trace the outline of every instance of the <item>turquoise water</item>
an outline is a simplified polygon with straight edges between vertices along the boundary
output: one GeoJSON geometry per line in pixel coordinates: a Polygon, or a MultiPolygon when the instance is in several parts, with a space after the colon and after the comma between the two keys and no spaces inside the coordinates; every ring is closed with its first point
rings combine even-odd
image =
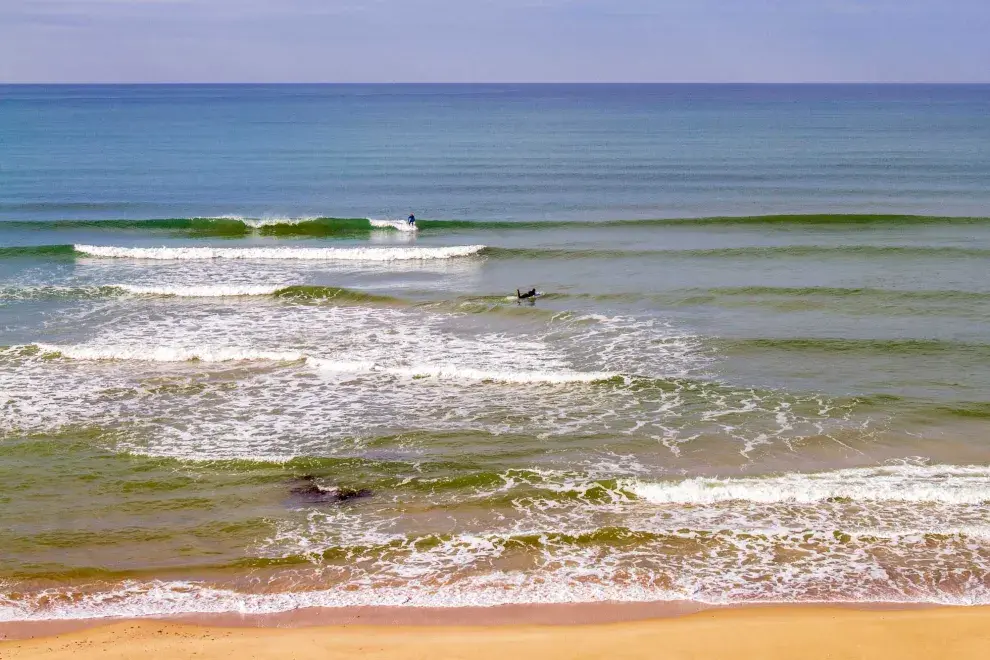
{"type": "Polygon", "coordinates": [[[0,566],[0,621],[221,611],[270,612],[305,606],[375,605],[441,606],[604,601],[868,601],[973,604],[990,599],[990,450],[987,445],[990,380],[990,161],[989,86],[322,86],[0,87],[0,566]],[[536,287],[536,301],[515,301],[514,291],[536,287]],[[415,232],[400,221],[412,210],[421,219],[415,232]]]}

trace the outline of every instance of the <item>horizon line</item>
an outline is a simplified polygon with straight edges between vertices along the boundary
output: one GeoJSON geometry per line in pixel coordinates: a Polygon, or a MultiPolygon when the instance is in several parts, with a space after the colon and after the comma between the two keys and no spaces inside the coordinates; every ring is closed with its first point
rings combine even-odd
{"type": "Polygon", "coordinates": [[[345,82],[325,81],[121,81],[28,81],[14,82],[0,81],[0,86],[99,86],[103,85],[160,86],[198,85],[207,86],[233,85],[244,86],[252,85],[261,86],[288,85],[374,85],[387,86],[410,85],[583,85],[614,86],[653,85],[718,85],[761,86],[784,85],[798,86],[827,85],[893,86],[922,85],[990,85],[990,80],[929,81],[925,80],[881,81],[517,81],[506,80],[500,81],[354,81],[345,82]]]}

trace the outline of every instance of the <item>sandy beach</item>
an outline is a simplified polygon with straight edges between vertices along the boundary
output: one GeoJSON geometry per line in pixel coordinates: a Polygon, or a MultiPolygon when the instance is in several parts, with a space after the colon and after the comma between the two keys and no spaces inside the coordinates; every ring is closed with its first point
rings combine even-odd
{"type": "Polygon", "coordinates": [[[597,625],[491,626],[382,626],[350,625],[285,629],[210,627],[149,621],[128,621],[47,637],[0,643],[0,658],[7,660],[34,658],[130,658],[149,655],[164,660],[193,657],[255,659],[280,658],[331,658],[360,657],[385,659],[452,658],[502,659],[508,657],[541,658],[723,658],[744,659],[949,658],[984,658],[990,656],[990,608],[938,608],[919,610],[857,610],[823,607],[774,607],[707,611],[682,617],[597,625]]]}

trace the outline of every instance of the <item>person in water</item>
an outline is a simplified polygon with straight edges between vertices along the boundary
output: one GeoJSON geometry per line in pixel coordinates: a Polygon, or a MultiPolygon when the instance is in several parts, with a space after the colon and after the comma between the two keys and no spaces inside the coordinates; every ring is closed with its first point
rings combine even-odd
{"type": "Polygon", "coordinates": [[[407,220],[408,224],[408,225],[413,227],[416,225],[416,221],[415,217],[413,213],[410,213],[407,220]]]}
{"type": "Polygon", "coordinates": [[[524,293],[517,289],[517,298],[520,299],[534,298],[537,294],[537,290],[534,288],[529,291],[524,293]]]}

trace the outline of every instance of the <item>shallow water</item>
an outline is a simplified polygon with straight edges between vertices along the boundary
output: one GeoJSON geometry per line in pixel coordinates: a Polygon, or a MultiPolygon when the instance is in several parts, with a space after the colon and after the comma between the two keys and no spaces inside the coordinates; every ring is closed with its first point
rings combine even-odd
{"type": "Polygon", "coordinates": [[[0,231],[0,620],[224,611],[270,612],[315,605],[456,606],[507,603],[694,600],[699,602],[834,601],[985,604],[990,596],[990,452],[986,447],[990,378],[990,233],[985,108],[988,87],[284,87],[0,87],[3,188],[0,231]],[[417,233],[367,220],[402,217],[410,204],[422,218],[417,233]],[[539,289],[533,302],[515,301],[514,291],[539,289]]]}

